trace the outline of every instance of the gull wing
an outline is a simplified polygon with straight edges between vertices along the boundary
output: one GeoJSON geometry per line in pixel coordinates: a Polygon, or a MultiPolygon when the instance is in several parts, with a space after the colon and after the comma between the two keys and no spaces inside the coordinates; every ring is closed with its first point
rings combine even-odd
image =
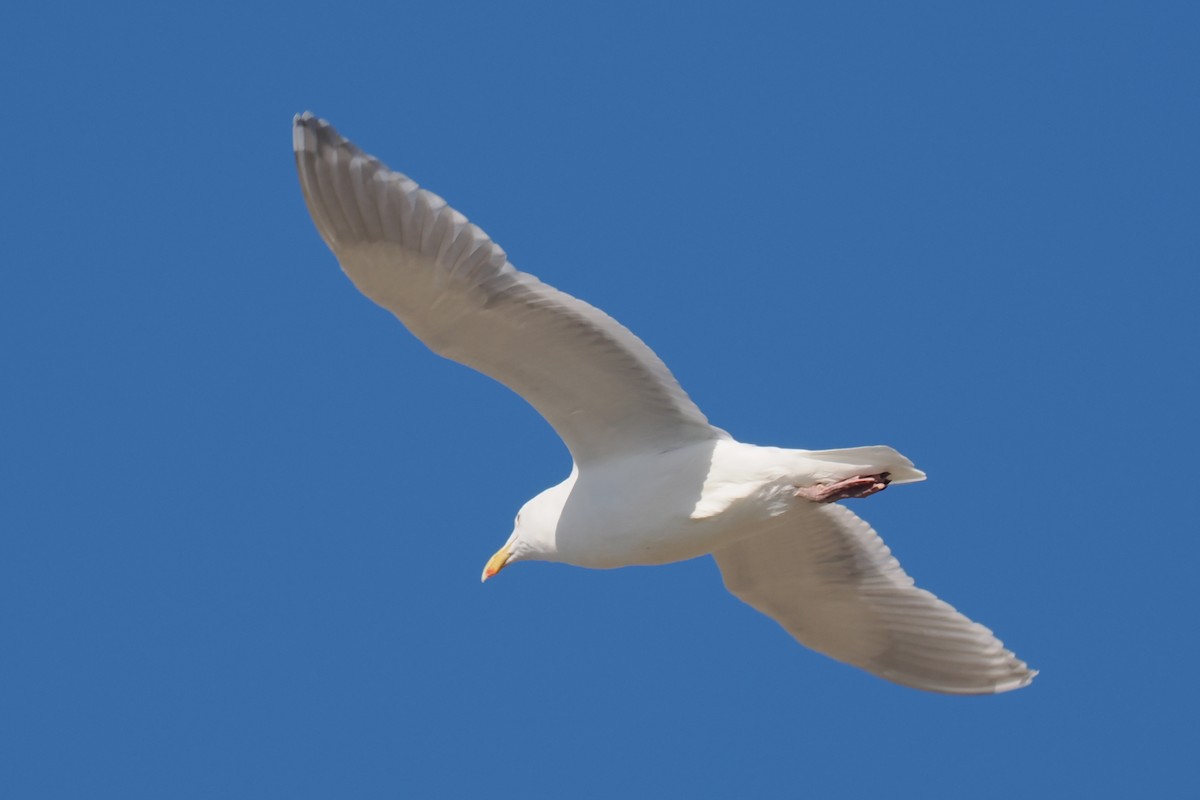
{"type": "Polygon", "coordinates": [[[434,352],[480,371],[520,394],[552,425],[579,463],[598,461],[614,455],[672,449],[690,441],[728,437],[710,424],[655,353],[631,332],[603,312],[512,267],[500,246],[443,200],[354,146],[326,122],[306,113],[294,119],[294,151],[304,196],[317,228],[352,281],[364,294],[391,312],[434,352]]]}
{"type": "Polygon", "coordinates": [[[775,620],[801,643],[828,656],[862,668],[885,679],[916,688],[952,694],[983,694],[1003,692],[1026,686],[1037,673],[1004,647],[988,628],[972,621],[932,594],[916,587],[875,531],[846,507],[833,504],[798,507],[772,520],[768,528],[713,553],[728,590],[744,602],[775,620]]]}

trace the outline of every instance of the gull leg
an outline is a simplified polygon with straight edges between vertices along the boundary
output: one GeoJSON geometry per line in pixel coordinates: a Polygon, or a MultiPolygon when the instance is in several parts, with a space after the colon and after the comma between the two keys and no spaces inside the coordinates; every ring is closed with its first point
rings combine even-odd
{"type": "Polygon", "coordinates": [[[805,487],[796,487],[794,496],[818,503],[830,503],[846,499],[867,497],[886,488],[890,482],[890,473],[885,472],[874,475],[857,476],[828,484],[821,484],[805,487]]]}

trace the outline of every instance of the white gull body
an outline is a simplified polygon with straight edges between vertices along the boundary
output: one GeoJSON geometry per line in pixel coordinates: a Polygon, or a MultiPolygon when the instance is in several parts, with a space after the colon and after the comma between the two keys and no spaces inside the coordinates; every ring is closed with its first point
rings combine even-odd
{"type": "Polygon", "coordinates": [[[890,680],[920,689],[959,694],[997,693],[1027,685],[1035,674],[986,629],[913,583],[872,528],[835,500],[867,495],[888,485],[925,479],[906,457],[884,445],[813,452],[742,444],[708,422],[661,361],[639,338],[601,311],[514,268],[500,247],[441,199],[347,142],[327,123],[306,113],[294,120],[294,148],[304,196],[319,231],[357,288],[396,317],[435,352],[486,373],[523,396],[552,424],[572,454],[575,466],[567,479],[524,504],[508,540],[488,565],[485,577],[518,560],[547,560],[594,568],[662,564],[713,554],[731,593],[772,618],[806,646],[890,680]]]}

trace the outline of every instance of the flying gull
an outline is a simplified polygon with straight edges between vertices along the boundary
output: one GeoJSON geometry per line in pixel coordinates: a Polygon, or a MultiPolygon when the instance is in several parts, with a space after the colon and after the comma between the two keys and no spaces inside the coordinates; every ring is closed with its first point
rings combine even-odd
{"type": "Polygon", "coordinates": [[[305,199],[317,228],[351,280],[365,295],[391,312],[432,351],[489,375],[526,399],[556,430],[574,458],[570,476],[523,504],[509,539],[485,564],[484,581],[519,560],[555,561],[591,568],[665,564],[712,554],[730,593],[776,621],[805,646],[899,684],[953,695],[997,693],[1023,687],[1036,675],[988,630],[927,591],[917,588],[873,529],[839,502],[926,478],[907,458],[886,445],[814,451],[748,445],[709,423],[652,349],[607,314],[514,268],[501,248],[446,202],[357,148],[326,122],[306,112],[294,119],[294,152],[305,199]]]}

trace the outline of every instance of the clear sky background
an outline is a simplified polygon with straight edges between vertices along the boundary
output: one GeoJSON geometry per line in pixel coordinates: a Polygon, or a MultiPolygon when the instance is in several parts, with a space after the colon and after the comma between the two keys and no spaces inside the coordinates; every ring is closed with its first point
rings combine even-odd
{"type": "Polygon", "coordinates": [[[0,787],[8,798],[841,797],[1182,797],[1197,787],[1197,362],[1200,247],[1200,8],[1194,3],[606,3],[8,3],[0,14],[3,166],[0,175],[0,787]],[[606,572],[522,563],[481,587],[478,575],[523,501],[568,472],[570,458],[548,425],[507,389],[431,353],[344,279],[305,211],[290,151],[292,114],[309,109],[449,201],[498,240],[518,266],[607,310],[653,346],[712,420],[746,442],[815,448],[890,443],[931,477],[856,503],[919,582],[991,628],[1042,674],[1031,688],[999,697],[955,699],[904,689],[809,652],[724,591],[712,560],[606,572]]]}

